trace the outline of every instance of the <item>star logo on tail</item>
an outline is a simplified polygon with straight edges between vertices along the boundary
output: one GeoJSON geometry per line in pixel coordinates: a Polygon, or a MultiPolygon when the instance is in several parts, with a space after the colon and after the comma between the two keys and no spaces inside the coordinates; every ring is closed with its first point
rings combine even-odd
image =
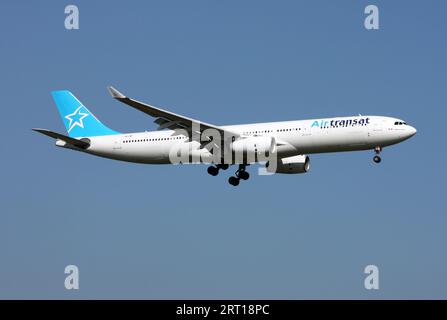
{"type": "Polygon", "coordinates": [[[79,106],[73,113],[66,116],[64,117],[70,121],[68,127],[68,132],[70,132],[74,127],[78,126],[82,128],[84,128],[83,119],[89,115],[88,113],[81,112],[81,110],[82,106],[79,106]]]}

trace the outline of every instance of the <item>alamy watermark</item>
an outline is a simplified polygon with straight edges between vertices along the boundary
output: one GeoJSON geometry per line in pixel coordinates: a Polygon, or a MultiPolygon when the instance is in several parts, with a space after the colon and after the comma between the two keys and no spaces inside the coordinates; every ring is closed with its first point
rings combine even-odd
{"type": "Polygon", "coordinates": [[[271,174],[275,173],[277,166],[276,137],[264,135],[248,135],[236,136],[226,131],[210,128],[201,130],[200,124],[192,123],[191,130],[181,129],[175,129],[171,137],[180,137],[179,142],[172,145],[169,151],[169,159],[171,164],[201,163],[214,164],[226,164],[230,165],[235,164],[246,164],[263,163],[268,164],[268,171],[264,168],[259,168],[258,173],[261,175],[271,174]]]}
{"type": "Polygon", "coordinates": [[[65,268],[64,273],[67,274],[66,279],[65,277],[64,285],[67,290],[78,290],[79,288],[79,268],[75,265],[67,265],[65,268]]]}
{"type": "Polygon", "coordinates": [[[368,5],[367,7],[366,5],[364,12],[367,16],[364,21],[364,27],[368,30],[377,30],[380,28],[379,21],[379,8],[375,5],[368,5]]]}
{"type": "Polygon", "coordinates": [[[379,288],[379,268],[375,265],[367,265],[364,270],[364,273],[368,275],[364,278],[364,285],[365,289],[370,290],[378,290],[379,288]]]}
{"type": "Polygon", "coordinates": [[[79,28],[79,8],[75,5],[70,4],[66,6],[64,12],[66,15],[64,22],[65,29],[70,30],[78,30],[79,28]]]}

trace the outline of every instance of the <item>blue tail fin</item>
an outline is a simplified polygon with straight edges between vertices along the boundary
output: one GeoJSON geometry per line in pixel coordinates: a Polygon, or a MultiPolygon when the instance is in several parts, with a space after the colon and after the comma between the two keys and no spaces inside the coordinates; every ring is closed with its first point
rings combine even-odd
{"type": "Polygon", "coordinates": [[[51,92],[69,136],[75,138],[81,137],[98,136],[118,134],[119,133],[103,125],[69,90],[60,90],[51,92]]]}

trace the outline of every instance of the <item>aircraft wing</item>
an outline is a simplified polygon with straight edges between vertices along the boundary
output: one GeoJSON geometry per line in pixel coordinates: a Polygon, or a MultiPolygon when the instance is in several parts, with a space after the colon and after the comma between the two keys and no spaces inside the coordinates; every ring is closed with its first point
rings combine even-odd
{"type": "Polygon", "coordinates": [[[159,125],[158,130],[166,129],[184,129],[191,133],[193,131],[193,127],[200,129],[194,133],[201,133],[207,129],[215,129],[221,134],[221,138],[233,136],[235,137],[239,137],[240,133],[229,131],[221,127],[207,123],[187,117],[140,102],[124,95],[112,86],[109,86],[108,89],[113,98],[147,114],[155,118],[154,122],[159,125]]]}

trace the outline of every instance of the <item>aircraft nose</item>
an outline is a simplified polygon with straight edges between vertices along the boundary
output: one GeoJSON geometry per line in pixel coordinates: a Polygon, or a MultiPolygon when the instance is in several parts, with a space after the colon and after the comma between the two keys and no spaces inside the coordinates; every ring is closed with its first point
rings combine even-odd
{"type": "Polygon", "coordinates": [[[417,132],[416,128],[415,128],[411,126],[410,125],[408,129],[409,131],[409,135],[410,137],[414,136],[417,132]]]}

